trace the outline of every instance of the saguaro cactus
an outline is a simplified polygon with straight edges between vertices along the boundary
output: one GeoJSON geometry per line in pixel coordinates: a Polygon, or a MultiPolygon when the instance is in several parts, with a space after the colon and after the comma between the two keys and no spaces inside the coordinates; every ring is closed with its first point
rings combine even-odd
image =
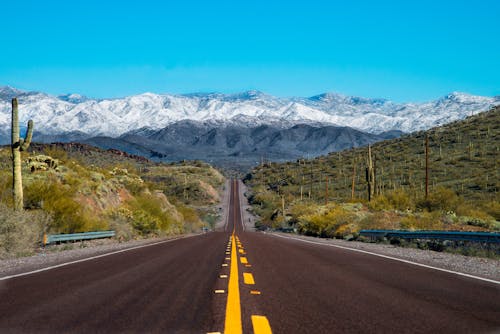
{"type": "Polygon", "coordinates": [[[368,201],[372,201],[371,200],[374,194],[374,184],[375,176],[373,162],[371,152],[371,147],[369,144],[368,149],[368,153],[367,162],[366,173],[367,189],[368,197],[368,201]]]}
{"type": "Polygon", "coordinates": [[[13,187],[14,209],[18,211],[23,209],[23,190],[22,183],[21,160],[21,151],[27,150],[31,142],[33,129],[33,121],[29,119],[25,138],[20,138],[19,122],[18,117],[18,102],[16,98],[12,98],[12,119],[11,140],[11,144],[13,167],[13,187]]]}

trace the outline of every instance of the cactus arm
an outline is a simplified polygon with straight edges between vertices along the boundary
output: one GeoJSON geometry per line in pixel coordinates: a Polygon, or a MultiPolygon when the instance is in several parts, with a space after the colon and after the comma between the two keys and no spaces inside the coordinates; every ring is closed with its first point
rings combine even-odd
{"type": "Polygon", "coordinates": [[[31,143],[33,131],[33,122],[34,121],[30,120],[28,122],[28,127],[26,132],[25,139],[20,144],[21,151],[23,151],[27,150],[31,143]]]}

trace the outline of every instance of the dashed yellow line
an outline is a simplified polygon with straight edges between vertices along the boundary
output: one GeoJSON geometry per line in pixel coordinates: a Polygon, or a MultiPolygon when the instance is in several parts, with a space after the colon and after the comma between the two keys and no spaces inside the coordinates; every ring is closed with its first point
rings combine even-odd
{"type": "Polygon", "coordinates": [[[255,334],[272,334],[272,333],[269,322],[267,318],[268,317],[257,315],[252,315],[251,318],[252,322],[253,330],[255,334]]]}
{"type": "Polygon", "coordinates": [[[254,285],[255,283],[253,275],[250,273],[243,273],[244,283],[250,285],[254,285]]]}
{"type": "Polygon", "coordinates": [[[246,257],[240,257],[240,262],[243,264],[248,264],[248,261],[246,257]]]}
{"type": "Polygon", "coordinates": [[[229,281],[228,290],[228,295],[226,309],[226,313],[224,333],[227,334],[238,334],[242,333],[241,310],[240,298],[239,289],[239,284],[238,269],[236,248],[234,240],[235,238],[233,232],[232,239],[231,264],[229,281]]]}

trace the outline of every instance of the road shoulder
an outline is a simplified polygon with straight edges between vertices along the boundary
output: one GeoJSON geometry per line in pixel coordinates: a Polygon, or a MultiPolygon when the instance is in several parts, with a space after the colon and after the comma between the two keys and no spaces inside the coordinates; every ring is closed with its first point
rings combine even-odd
{"type": "Polygon", "coordinates": [[[451,271],[467,274],[493,280],[500,281],[500,261],[493,259],[464,256],[463,255],[410,248],[406,248],[385,244],[369,243],[336,239],[326,239],[279,232],[264,232],[272,236],[278,236],[291,238],[313,242],[319,244],[332,245],[374,253],[407,261],[451,271]]]}
{"type": "Polygon", "coordinates": [[[245,184],[240,180],[238,181],[239,185],[240,197],[239,195],[240,200],[240,204],[242,219],[242,221],[244,225],[245,231],[255,231],[255,222],[257,218],[250,211],[251,207],[245,194],[248,190],[245,184]]]}
{"type": "Polygon", "coordinates": [[[56,246],[50,246],[44,249],[32,256],[0,260],[0,277],[10,276],[58,265],[69,262],[81,260],[88,258],[133,248],[155,244],[161,242],[198,235],[200,234],[187,234],[168,237],[134,240],[123,242],[118,242],[112,239],[88,241],[69,244],[64,244],[56,246]]]}

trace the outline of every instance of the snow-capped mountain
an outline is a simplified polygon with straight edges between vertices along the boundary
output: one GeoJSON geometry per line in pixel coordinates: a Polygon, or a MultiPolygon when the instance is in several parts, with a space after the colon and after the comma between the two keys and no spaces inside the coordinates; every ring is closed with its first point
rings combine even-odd
{"type": "Polygon", "coordinates": [[[237,94],[193,94],[179,95],[146,93],[117,99],[94,99],[76,94],[54,96],[38,92],[25,92],[8,86],[0,88],[0,127],[5,128],[10,122],[11,98],[18,96],[21,122],[25,123],[29,118],[34,120],[37,132],[47,134],[59,134],[75,132],[87,134],[91,136],[103,135],[117,137],[131,131],[142,129],[158,130],[180,121],[191,121],[216,124],[222,127],[232,125],[253,127],[261,125],[271,125],[283,128],[288,128],[297,124],[348,126],[362,131],[376,134],[394,130],[409,132],[420,130],[462,119],[469,115],[490,109],[494,105],[500,104],[500,97],[484,97],[455,92],[437,100],[424,103],[397,103],[382,99],[372,99],[329,93],[307,98],[279,98],[256,91],[250,91],[237,94]]]}

